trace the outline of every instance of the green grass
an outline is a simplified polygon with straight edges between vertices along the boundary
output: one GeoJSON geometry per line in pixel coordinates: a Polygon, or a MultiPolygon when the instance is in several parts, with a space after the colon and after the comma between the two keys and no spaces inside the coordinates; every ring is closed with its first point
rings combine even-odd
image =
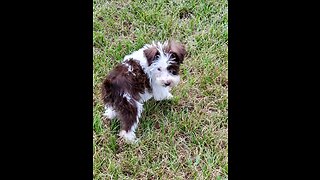
{"type": "Polygon", "coordinates": [[[94,106],[93,139],[94,157],[93,172],[94,179],[228,179],[228,5],[227,0],[201,0],[181,0],[171,1],[163,0],[153,1],[149,0],[145,1],[119,0],[117,1],[93,0],[93,50],[94,54],[93,61],[93,90],[94,106]],[[117,120],[104,122],[102,115],[103,111],[103,104],[100,98],[100,86],[107,73],[128,54],[140,48],[145,44],[155,40],[163,41],[171,38],[175,39],[186,45],[188,54],[181,68],[181,83],[173,89],[172,94],[176,97],[171,101],[156,102],[152,99],[144,104],[144,111],[137,130],[137,137],[141,139],[138,144],[126,144],[118,138],[119,124],[117,120]]]}

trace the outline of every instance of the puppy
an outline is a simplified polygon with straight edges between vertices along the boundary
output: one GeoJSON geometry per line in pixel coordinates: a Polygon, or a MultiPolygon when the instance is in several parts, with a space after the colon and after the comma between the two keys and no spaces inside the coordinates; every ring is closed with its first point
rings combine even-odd
{"type": "Polygon", "coordinates": [[[169,91],[178,84],[180,80],[179,72],[180,66],[183,62],[186,54],[186,49],[183,45],[174,41],[167,41],[163,43],[159,42],[154,42],[145,45],[140,49],[129,55],[125,55],[123,62],[117,65],[107,76],[102,85],[102,98],[105,105],[105,112],[103,115],[110,119],[116,118],[120,120],[121,129],[119,136],[126,140],[128,142],[136,142],[136,138],[135,131],[139,122],[139,119],[143,110],[143,103],[151,98],[153,98],[158,101],[172,98],[173,96],[169,91]]]}

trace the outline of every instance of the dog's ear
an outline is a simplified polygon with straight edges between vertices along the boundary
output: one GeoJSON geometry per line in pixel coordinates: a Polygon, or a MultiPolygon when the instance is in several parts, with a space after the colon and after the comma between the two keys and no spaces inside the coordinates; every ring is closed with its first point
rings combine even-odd
{"type": "Polygon", "coordinates": [[[147,59],[148,65],[150,66],[153,62],[158,54],[159,56],[160,54],[155,46],[154,46],[152,47],[151,47],[147,49],[144,50],[144,53],[147,59]]]}
{"type": "Polygon", "coordinates": [[[170,56],[175,58],[176,59],[174,60],[178,62],[178,64],[179,64],[183,63],[185,56],[187,52],[184,45],[181,44],[171,40],[172,41],[169,41],[170,54],[171,53],[173,54],[170,56]]]}

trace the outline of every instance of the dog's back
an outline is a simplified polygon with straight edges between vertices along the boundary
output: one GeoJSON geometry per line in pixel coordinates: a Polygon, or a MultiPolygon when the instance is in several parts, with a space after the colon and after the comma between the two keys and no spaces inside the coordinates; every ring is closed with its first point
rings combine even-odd
{"type": "Polygon", "coordinates": [[[113,106],[116,104],[122,103],[123,98],[126,94],[130,94],[131,98],[136,101],[140,101],[140,94],[144,94],[146,89],[150,91],[152,90],[149,84],[149,80],[147,76],[144,72],[142,68],[136,60],[130,59],[118,65],[110,72],[104,81],[102,85],[102,98],[104,103],[113,106]]]}

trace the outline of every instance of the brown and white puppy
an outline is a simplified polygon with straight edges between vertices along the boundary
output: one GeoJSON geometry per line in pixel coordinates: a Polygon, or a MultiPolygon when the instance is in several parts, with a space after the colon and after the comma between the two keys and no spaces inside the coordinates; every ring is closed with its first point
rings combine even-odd
{"type": "Polygon", "coordinates": [[[163,43],[157,42],[152,42],[152,44],[147,44],[137,51],[125,56],[123,62],[115,67],[107,76],[102,85],[102,96],[105,107],[105,111],[104,116],[110,119],[117,118],[120,120],[121,130],[119,136],[130,142],[135,142],[136,138],[135,133],[143,108],[143,103],[153,97],[157,101],[166,99],[170,99],[174,96],[170,93],[171,88],[177,85],[180,80],[179,72],[180,66],[183,63],[186,52],[185,47],[181,44],[174,41],[167,41],[163,43]]]}

